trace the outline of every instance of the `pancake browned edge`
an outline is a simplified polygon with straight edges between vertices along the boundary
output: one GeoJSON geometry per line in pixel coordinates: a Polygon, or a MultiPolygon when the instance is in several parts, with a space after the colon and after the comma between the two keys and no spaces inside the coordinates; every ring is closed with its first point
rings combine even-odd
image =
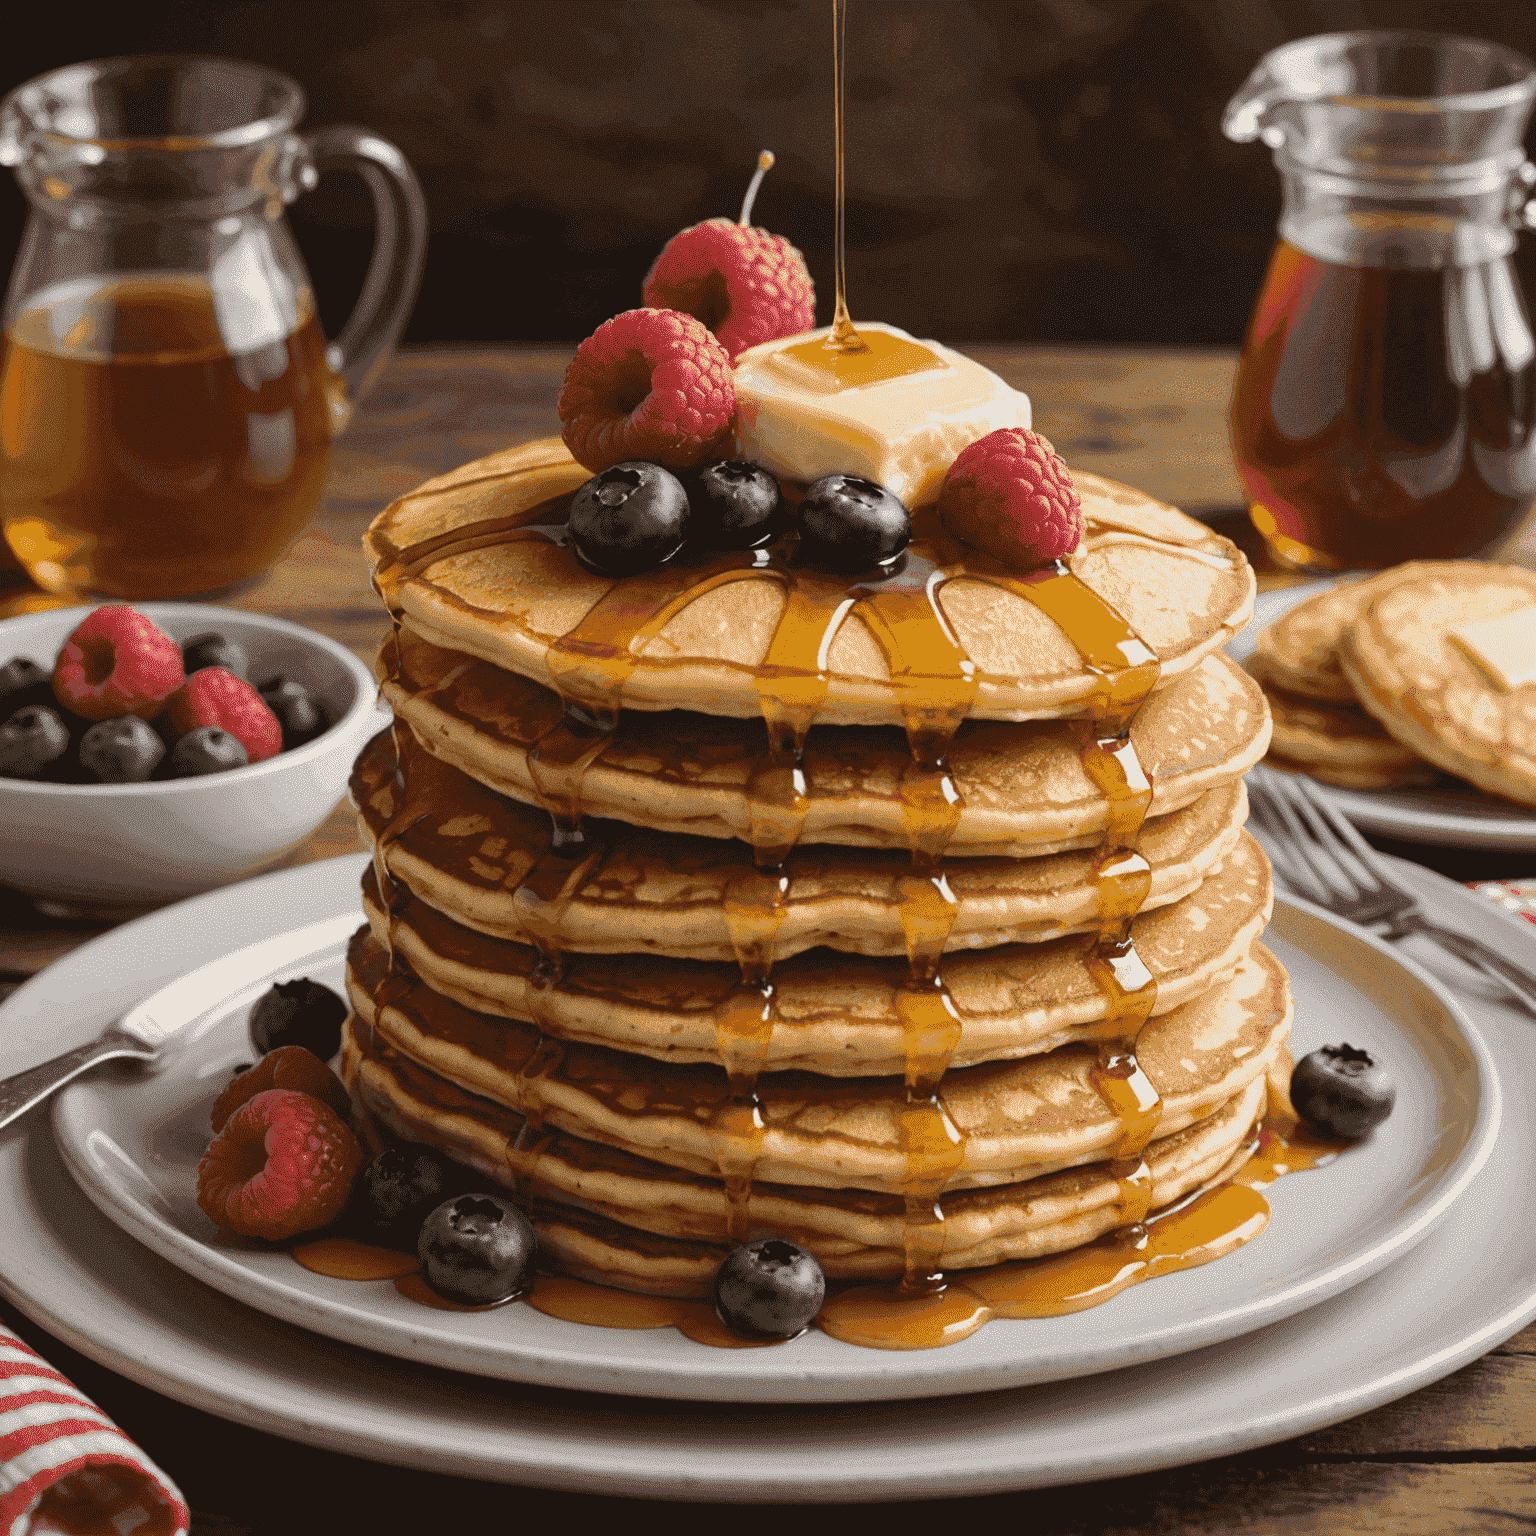
{"type": "MultiPolygon", "coordinates": [[[[670,1168],[558,1132],[541,1147],[534,1167],[520,1178],[513,1169],[524,1119],[504,1107],[466,1093],[384,1045],[353,1017],[344,1031],[341,1074],[367,1114],[391,1137],[431,1145],[514,1193],[526,1206],[540,1237],[542,1261],[557,1270],[623,1289],[685,1297],[710,1295],[716,1270],[727,1253],[725,1193],[718,1180],[670,1168]],[[675,1230],[652,1232],[633,1224],[642,1216],[675,1230]]],[[[1121,1224],[1120,1183],[1103,1165],[1091,1165],[1021,1183],[946,1195],[946,1273],[1075,1249],[1121,1224]]],[[[900,1197],[845,1190],[825,1191],[763,1184],[753,1186],[754,1232],[788,1237],[812,1251],[832,1279],[897,1278],[905,1268],[900,1236],[906,1208],[900,1197]]],[[[1254,1149],[1251,1131],[1264,1109],[1268,1085],[1261,1076],[1200,1122],[1151,1143],[1145,1155],[1153,1180],[1153,1211],[1238,1171],[1254,1149]]]]}

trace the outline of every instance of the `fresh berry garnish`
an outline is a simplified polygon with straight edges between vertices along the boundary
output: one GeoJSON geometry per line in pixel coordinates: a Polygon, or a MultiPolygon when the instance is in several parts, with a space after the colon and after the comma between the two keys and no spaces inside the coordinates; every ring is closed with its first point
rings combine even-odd
{"type": "Polygon", "coordinates": [[[23,779],[37,778],[65,755],[70,743],[70,732],[57,711],[40,705],[33,705],[17,710],[0,725],[0,777],[23,779]]]}
{"type": "Polygon", "coordinates": [[[716,1311],[722,1322],[734,1332],[753,1338],[790,1338],[806,1329],[820,1310],[825,1294],[825,1276],[814,1256],[787,1240],[769,1237],[737,1248],[721,1263],[715,1279],[714,1298],[716,1311]]]}
{"type": "Polygon", "coordinates": [[[807,488],[798,513],[803,546],[812,560],[844,571],[864,570],[890,561],[905,549],[911,537],[911,520],[905,505],[884,487],[859,475],[836,473],[819,478],[807,488]]]}
{"type": "Polygon", "coordinates": [[[1325,1046],[1306,1055],[1294,1068],[1289,1087],[1293,1107],[1307,1124],[1322,1133],[1350,1140],[1359,1139],[1387,1118],[1395,1103],[1395,1089],[1385,1070],[1368,1052],[1345,1045],[1325,1046]]]}
{"type": "Polygon", "coordinates": [[[92,721],[133,714],[149,720],[160,713],[168,698],[183,684],[184,674],[180,649],[173,640],[148,619],[127,605],[108,605],[95,609],[67,638],[58,655],[52,679],[55,696],[63,708],[92,721]]]}
{"type": "Polygon", "coordinates": [[[442,1203],[423,1220],[417,1244],[423,1277],[432,1290],[446,1299],[462,1305],[485,1305],[507,1300],[521,1292],[530,1277],[538,1238],[529,1220],[510,1201],[494,1195],[477,1193],[461,1195],[442,1203]]]}
{"type": "Polygon", "coordinates": [[[331,1107],[306,1093],[270,1088],[237,1107],[210,1145],[198,1168],[198,1204],[220,1227],[238,1234],[276,1241],[325,1227],[346,1208],[364,1154],[355,1136],[331,1107]]]}
{"type": "Polygon", "coordinates": [[[203,632],[183,642],[181,647],[185,672],[189,677],[197,671],[212,667],[222,668],[238,677],[246,678],[249,664],[247,654],[241,645],[216,632],[203,632]]]}
{"type": "Polygon", "coordinates": [[[94,723],[83,735],[78,751],[80,764],[98,781],[105,783],[133,783],[147,780],[165,755],[165,745],[152,725],[134,714],[94,723]]]}
{"type": "Polygon", "coordinates": [[[284,1046],[265,1054],[259,1063],[236,1068],[231,1080],[212,1108],[210,1125],[216,1134],[239,1107],[257,1094],[272,1089],[280,1089],[307,1094],[327,1104],[343,1119],[350,1114],[351,1105],[348,1090],[325,1063],[312,1052],[302,1046],[284,1046]]]}
{"type": "Polygon", "coordinates": [[[1068,556],[1079,546],[1083,531],[1082,504],[1068,468],[1045,437],[1025,428],[1004,428],[992,432],[967,446],[949,467],[937,506],[947,530],[1013,569],[1033,570],[1068,556]]]}
{"type": "Polygon", "coordinates": [[[215,726],[236,738],[244,748],[250,762],[256,763],[276,755],[282,750],[282,729],[276,717],[250,683],[219,667],[209,667],[194,673],[166,702],[167,715],[174,728],[183,735],[205,726],[215,726]]]}
{"type": "Polygon", "coordinates": [[[704,465],[684,477],[690,509],[689,536],[703,544],[719,548],[751,548],[765,541],[777,531],[784,500],[777,479],[760,465],[740,460],[725,460],[704,465]]]}
{"type": "Polygon", "coordinates": [[[55,702],[49,672],[29,658],[17,657],[0,666],[0,722],[18,709],[35,704],[51,705],[55,702]]]}
{"type": "Polygon", "coordinates": [[[279,675],[260,683],[257,692],[279,722],[282,732],[284,750],[289,750],[316,738],[329,727],[329,719],[323,706],[312,690],[298,681],[279,675]]]}
{"type": "Polygon", "coordinates": [[[456,1184],[461,1189],[465,1181],[463,1170],[455,1170],[445,1157],[434,1149],[419,1143],[390,1147],[372,1160],[364,1169],[356,1187],[351,1220],[360,1234],[373,1241],[414,1250],[424,1221],[449,1195],[456,1184]]]}
{"type": "Polygon", "coordinates": [[[558,404],[563,439],[576,460],[595,473],[625,461],[648,460],[670,469],[686,469],[720,453],[730,437],[735,407],[734,378],[729,355],[699,321],[673,310],[645,308],[625,312],[606,322],[581,344],[565,377],[558,404]]]}
{"type": "Polygon", "coordinates": [[[580,556],[604,574],[623,576],[654,567],[675,553],[684,541],[689,518],[689,499],[679,479],[656,464],[635,461],[616,464],[586,482],[574,495],[569,512],[569,532],[580,556]]]}
{"type": "Polygon", "coordinates": [[[233,736],[216,726],[202,726],[176,738],[168,760],[169,777],[176,778],[199,776],[226,771],[247,765],[249,761],[245,746],[233,736]]]}
{"type": "Polygon", "coordinates": [[[263,1055],[289,1045],[302,1045],[323,1061],[329,1060],[339,1048],[341,1028],[349,1010],[346,1002],[331,989],[306,977],[275,984],[252,1006],[248,1021],[249,1037],[254,1050],[263,1055]]]}

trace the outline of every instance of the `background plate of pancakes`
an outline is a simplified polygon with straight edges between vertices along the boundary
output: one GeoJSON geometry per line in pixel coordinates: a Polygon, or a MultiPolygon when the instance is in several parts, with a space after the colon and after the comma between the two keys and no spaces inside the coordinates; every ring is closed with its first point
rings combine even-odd
{"type": "MultiPolygon", "coordinates": [[[[1530,701],[1499,696],[1453,646],[1428,631],[1395,639],[1392,622],[1378,622],[1347,673],[1339,658],[1341,634],[1366,605],[1356,599],[1368,582],[1344,576],[1263,592],[1256,598],[1253,622],[1227,646],[1228,654],[1249,667],[1263,684],[1276,726],[1269,761],[1275,766],[1311,773],[1342,812],[1361,828],[1377,835],[1446,845],[1536,852],[1536,808],[1486,792],[1451,771],[1461,756],[1468,772],[1490,744],[1466,739],[1454,721],[1484,721],[1510,710],[1499,733],[1516,738],[1494,755],[1516,765],[1536,749],[1530,701]],[[1409,746],[1375,716],[1397,719],[1404,676],[1400,655],[1417,662],[1417,685],[1444,700],[1433,711],[1448,727],[1440,741],[1417,733],[1409,746]],[[1352,678],[1380,696],[1372,710],[1362,705],[1352,678]],[[1313,606],[1281,629],[1271,629],[1305,603],[1313,606]],[[1382,677],[1374,689],[1359,668],[1371,665],[1382,677]],[[1424,750],[1435,752],[1438,762],[1426,761],[1424,750]]],[[[1460,561],[1397,567],[1375,580],[1381,586],[1391,577],[1396,605],[1422,613],[1433,606],[1449,621],[1498,610],[1499,601],[1536,602],[1536,574],[1460,561]]],[[[1536,782],[1527,771],[1507,787],[1536,799],[1536,782]]]]}
{"type": "MultiPolygon", "coordinates": [[[[345,1343],[423,1364],[514,1381],[635,1395],[763,1403],[874,1400],[968,1392],[1063,1379],[1160,1359],[1245,1333],[1293,1314],[1364,1280],[1419,1242],[1448,1212],[1492,1150],[1499,1117],[1500,1087],[1487,1051],[1459,1008],[1428,977],[1381,945],[1304,908],[1280,905],[1270,932],[1271,947],[1290,972],[1297,1002],[1294,1046],[1298,1054],[1342,1037],[1389,1062],[1398,1090],[1397,1108],[1382,1128],[1327,1167],[1285,1179],[1271,1190],[1272,1222],[1262,1237],[1217,1263],[1145,1284],[1085,1313],[1037,1321],[994,1321],[960,1344],[940,1350],[895,1352],[854,1348],[815,1331],[778,1348],[738,1351],[709,1349],[669,1329],[632,1333],[563,1322],[518,1304],[486,1313],[440,1313],[404,1298],[387,1281],[355,1283],[310,1274],[283,1251],[253,1252],[214,1245],[214,1229],[195,1204],[196,1166],[208,1142],[208,1111],[235,1063],[248,1057],[245,1016],[261,985],[226,999],[198,1021],[184,1050],[156,1074],[132,1080],[106,1078],[74,1085],[56,1100],[53,1128],[65,1161],[92,1201],[118,1225],[187,1274],[258,1310],[345,1343]]],[[[295,895],[270,911],[341,913],[351,908],[364,862],[351,857],[284,874],[295,895]]],[[[343,985],[343,955],[307,972],[334,987],[343,985]]],[[[234,910],[257,895],[238,885],[207,899],[234,910]]]]}

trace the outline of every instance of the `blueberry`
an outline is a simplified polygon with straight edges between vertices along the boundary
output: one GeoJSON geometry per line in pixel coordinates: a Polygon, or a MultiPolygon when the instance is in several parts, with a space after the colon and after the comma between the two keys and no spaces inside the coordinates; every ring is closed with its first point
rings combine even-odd
{"type": "Polygon", "coordinates": [[[324,708],[312,690],[298,681],[279,675],[258,684],[257,692],[282,726],[284,750],[290,750],[320,735],[328,728],[329,720],[324,708]]]}
{"type": "Polygon", "coordinates": [[[55,704],[50,673],[29,658],[17,657],[0,666],[0,722],[21,708],[36,704],[51,706],[55,704]]]}
{"type": "Polygon", "coordinates": [[[14,712],[0,726],[0,777],[27,779],[39,777],[68,750],[71,734],[58,711],[41,705],[29,705],[14,712]]]}
{"type": "Polygon", "coordinates": [[[825,1295],[825,1279],[821,1266],[811,1254],[785,1239],[767,1238],[736,1248],[721,1264],[715,1279],[714,1296],[716,1312],[725,1326],[742,1335],[760,1338],[789,1338],[805,1330],[818,1314],[825,1295]]]}
{"type": "Polygon", "coordinates": [[[1294,1068],[1290,1084],[1291,1101],[1297,1113],[1309,1126],[1325,1134],[1351,1140],[1362,1137],[1388,1117],[1395,1103],[1395,1090],[1384,1068],[1365,1051],[1345,1045],[1323,1047],[1306,1055],[1294,1068]]]}
{"type": "Polygon", "coordinates": [[[165,746],[153,726],[137,716],[127,715],[97,722],[86,731],[79,745],[79,762],[98,781],[106,783],[142,782],[148,779],[165,754],[165,746]]]}
{"type": "Polygon", "coordinates": [[[184,671],[189,676],[198,671],[212,667],[222,668],[243,679],[247,677],[249,664],[247,654],[241,645],[216,632],[204,632],[190,638],[181,645],[184,671]]]}
{"type": "Polygon", "coordinates": [[[506,1198],[483,1193],[462,1194],[442,1203],[424,1219],[417,1243],[423,1277],[432,1290],[446,1299],[464,1305],[485,1305],[509,1299],[524,1289],[531,1277],[537,1242],[535,1230],[524,1214],[506,1198]]]}
{"type": "Polygon", "coordinates": [[[690,473],[685,479],[690,509],[688,529],[691,537],[717,548],[753,548],[777,532],[784,499],[776,478],[763,467],[747,461],[732,460],[708,464],[690,473]]]}
{"type": "Polygon", "coordinates": [[[359,1234],[372,1241],[414,1250],[423,1221],[462,1180],[456,1178],[447,1158],[435,1150],[419,1143],[388,1148],[363,1169],[354,1196],[354,1222],[359,1234]]]}
{"type": "Polygon", "coordinates": [[[245,747],[235,737],[215,726],[201,726],[179,737],[172,748],[169,761],[170,777],[188,777],[216,773],[246,765],[249,760],[245,747]]]}
{"type": "Polygon", "coordinates": [[[840,570],[862,570],[889,562],[905,549],[911,537],[911,520],[905,505],[885,488],[861,476],[839,473],[822,477],[808,486],[798,514],[803,542],[811,559],[840,570]]]}
{"type": "Polygon", "coordinates": [[[630,461],[611,466],[585,483],[574,495],[569,514],[569,531],[579,555],[601,573],[619,576],[632,574],[657,566],[680,549],[687,531],[689,505],[686,491],[678,479],[659,465],[642,461],[630,461]]]}
{"type": "Polygon", "coordinates": [[[339,1050],[341,1027],[348,1013],[347,1004],[333,990],[307,978],[298,978],[273,985],[253,1006],[248,1021],[249,1037],[253,1047],[261,1056],[282,1046],[297,1045],[305,1047],[323,1061],[329,1060],[339,1050]]]}

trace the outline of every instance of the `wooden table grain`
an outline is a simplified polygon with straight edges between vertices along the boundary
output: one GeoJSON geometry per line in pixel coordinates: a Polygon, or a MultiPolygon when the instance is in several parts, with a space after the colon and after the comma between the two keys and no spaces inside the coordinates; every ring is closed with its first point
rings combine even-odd
{"type": "MultiPolygon", "coordinates": [[[[1119,1480],[971,1500],[882,1506],[881,1529],[903,1532],[963,1520],[1050,1536],[1194,1536],[1387,1533],[1417,1536],[1536,1529],[1536,1329],[1535,1325],[1446,1379],[1341,1425],[1260,1451],[1119,1480]]],[[[80,1384],[177,1479],[192,1506],[198,1536],[317,1536],[354,1530],[389,1536],[443,1529],[483,1531],[594,1521],[615,1526],[660,1519],[679,1532],[764,1529],[790,1518],[809,1533],[841,1527],[842,1510],[666,1504],[520,1489],[386,1467],[276,1439],[176,1403],[98,1366],[2,1304],[0,1316],[80,1384]]],[[[551,347],[467,346],[410,350],[396,358],[336,449],[328,495],[321,516],[268,578],[234,605],[307,623],[369,658],[386,628],[358,542],[366,523],[386,502],[428,476],[499,448],[558,430],[554,402],[571,350],[551,347]]],[[[1072,465],[1130,482],[1215,523],[1256,557],[1264,585],[1290,579],[1264,562],[1247,529],[1224,423],[1236,354],[1224,350],[974,347],[966,349],[1033,396],[1037,423],[1072,465]]],[[[0,892],[0,995],[100,929],[41,919],[21,899],[0,892]]],[[[287,862],[302,863],[358,849],[350,809],[342,804],[287,862]]],[[[1462,878],[1515,872],[1494,856],[1405,850],[1462,878]]],[[[0,567],[0,618],[48,603],[0,567]]],[[[1535,523],[1514,542],[1513,559],[1536,566],[1535,523]]]]}

